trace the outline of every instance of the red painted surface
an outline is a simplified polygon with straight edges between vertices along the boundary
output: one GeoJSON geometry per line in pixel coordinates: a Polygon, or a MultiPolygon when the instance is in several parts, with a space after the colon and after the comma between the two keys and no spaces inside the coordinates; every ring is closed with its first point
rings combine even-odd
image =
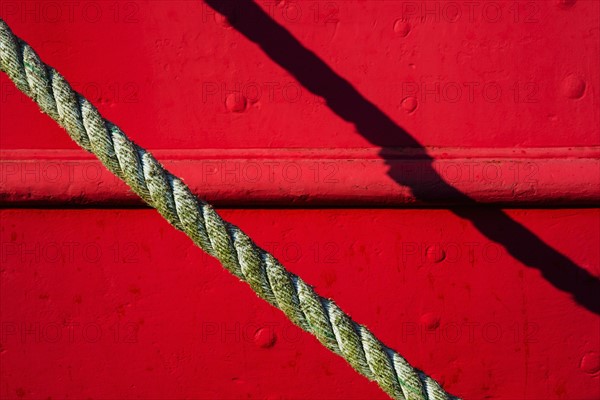
{"type": "MultiPolygon", "coordinates": [[[[559,7],[558,1],[536,2],[477,2],[470,17],[468,2],[454,2],[461,14],[454,22],[447,19],[454,12],[441,2],[399,1],[330,1],[284,2],[265,1],[262,8],[301,42],[421,143],[430,147],[514,147],[599,146],[598,96],[600,63],[598,33],[600,4],[595,1],[577,1],[570,7],[559,7]],[[407,113],[405,98],[415,96],[417,109],[407,113]],[[398,20],[407,20],[408,33],[397,32],[398,20]],[[584,87],[582,91],[572,89],[574,78],[584,87]],[[495,19],[491,13],[499,6],[503,11],[495,19]]],[[[60,3],[28,2],[4,0],[0,13],[14,30],[37,49],[44,60],[57,68],[83,93],[90,97],[108,118],[117,122],[131,137],[151,149],[302,147],[306,148],[371,147],[371,143],[283,69],[270,60],[259,47],[242,36],[202,1],[145,1],[60,3]],[[230,112],[225,100],[229,96],[246,98],[244,112],[230,112]]],[[[4,75],[1,82],[3,115],[26,115],[28,124],[15,124],[11,118],[2,118],[2,142],[3,149],[77,148],[51,120],[35,113],[4,75]]],[[[402,136],[379,132],[380,144],[403,146],[408,141],[402,136]]],[[[240,19],[255,17],[235,2],[228,2],[240,19]]]]}
{"type": "MultiPolygon", "coordinates": [[[[357,375],[347,364],[289,322],[279,311],[263,303],[246,285],[238,281],[151,210],[7,210],[2,213],[2,396],[11,399],[22,390],[28,398],[326,398],[345,399],[386,398],[376,385],[357,375]]],[[[524,267],[499,246],[483,237],[477,230],[446,210],[384,210],[223,210],[223,216],[237,224],[294,271],[316,286],[318,291],[333,298],[356,319],[368,325],[379,337],[446,384],[447,389],[468,399],[496,398],[501,399],[590,399],[598,397],[598,317],[574,304],[567,295],[558,292],[536,271],[524,267]]],[[[593,274],[599,275],[600,213],[596,210],[513,210],[508,213],[593,274]]]]}
{"type": "MultiPolygon", "coordinates": [[[[261,1],[258,8],[252,2],[132,1],[31,2],[4,0],[0,5],[0,16],[137,143],[153,151],[196,192],[218,204],[237,208],[222,212],[304,278],[420,368],[440,380],[449,391],[468,399],[594,399],[600,397],[599,221],[600,83],[600,3],[596,1],[261,1]],[[259,205],[324,207],[320,209],[250,209],[259,205]],[[260,180],[247,168],[253,162],[260,166],[260,180]],[[501,203],[509,210],[499,210],[488,203],[501,203]],[[408,210],[375,207],[414,207],[408,210]]],[[[119,208],[140,206],[133,196],[74,143],[0,74],[0,249],[0,398],[385,398],[382,392],[264,303],[151,211],[119,208]],[[71,205],[114,208],[74,210],[71,205]]]]}
{"type": "MultiPolygon", "coordinates": [[[[160,150],[153,153],[169,170],[182,177],[194,192],[213,204],[228,206],[398,206],[461,204],[463,193],[478,203],[521,205],[592,205],[600,203],[600,148],[493,149],[432,149],[425,158],[422,150],[388,150],[385,161],[377,151],[366,149],[331,149],[187,150],[160,150]],[[421,188],[418,196],[411,188],[421,188]]],[[[139,205],[143,203],[122,181],[110,173],[93,155],[77,150],[15,150],[0,152],[0,203],[5,206],[20,205],[64,206],[71,204],[94,206],[101,205],[139,205]]]]}

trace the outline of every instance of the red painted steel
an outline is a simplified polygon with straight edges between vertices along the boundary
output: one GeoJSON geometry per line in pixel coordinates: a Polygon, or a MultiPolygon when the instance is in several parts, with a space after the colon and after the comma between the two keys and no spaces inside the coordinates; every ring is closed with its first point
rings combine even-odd
{"type": "MultiPolygon", "coordinates": [[[[422,150],[387,151],[386,160],[382,159],[378,151],[367,149],[308,149],[174,150],[153,152],[170,171],[182,177],[194,192],[213,204],[228,206],[397,206],[445,205],[463,203],[462,194],[481,204],[542,205],[592,205],[600,203],[600,148],[502,149],[428,149],[426,158],[422,150]],[[419,197],[411,188],[420,187],[419,197]]],[[[139,205],[143,203],[122,181],[113,175],[93,156],[77,150],[0,151],[0,205],[21,205],[65,206],[70,204],[91,205],[139,205]]]]}
{"type": "MultiPolygon", "coordinates": [[[[600,5],[595,1],[577,1],[571,6],[560,6],[558,1],[456,2],[382,1],[352,1],[262,2],[263,9],[307,47],[421,143],[429,147],[512,147],[599,146],[598,127],[600,119],[597,101],[600,69],[598,32],[600,5]]],[[[117,121],[128,134],[150,149],[239,148],[350,148],[375,147],[349,124],[333,113],[322,98],[316,97],[201,1],[50,2],[4,0],[0,12],[12,28],[35,47],[46,62],[56,67],[111,120],[117,121]]],[[[27,125],[4,117],[0,123],[3,149],[77,148],[49,118],[31,112],[31,105],[3,75],[0,82],[3,115],[27,116],[27,125]]],[[[408,142],[404,136],[378,132],[378,144],[402,146],[408,142]]],[[[238,5],[239,20],[254,16],[238,5]]]]}
{"type": "MultiPolygon", "coordinates": [[[[222,205],[239,207],[223,213],[299,274],[414,363],[465,399],[592,399],[600,397],[600,328],[598,294],[600,227],[599,198],[600,106],[600,3],[596,1],[259,1],[259,7],[248,1],[2,1],[0,16],[128,135],[151,150],[198,193],[222,205]],[[321,207],[362,205],[363,209],[243,209],[249,206],[293,205],[321,207]],[[454,209],[372,209],[381,206],[439,206],[453,203],[454,209]],[[266,169],[257,182],[248,168],[252,160],[266,169]],[[504,211],[477,203],[502,203],[510,208],[504,211]],[[510,209],[525,206],[549,209],[510,209]],[[335,164],[335,178],[327,175],[335,164]]],[[[69,206],[138,207],[139,202],[103,170],[0,73],[0,251],[0,398],[385,398],[382,392],[256,297],[150,210],[73,210],[69,206]],[[44,210],[5,207],[57,207],[44,210]]]]}
{"type": "MultiPolygon", "coordinates": [[[[235,279],[151,210],[2,210],[2,336],[2,397],[11,399],[24,392],[24,398],[132,398],[383,399],[386,395],[290,322],[280,312],[265,304],[245,285],[235,279]]],[[[537,271],[524,267],[497,244],[485,238],[469,224],[445,210],[384,210],[223,210],[224,217],[237,224],[323,294],[332,297],[357,320],[366,324],[390,345],[466,399],[590,399],[599,397],[598,316],[575,305],[568,295],[558,292],[537,271]]],[[[596,210],[509,210],[509,214],[590,272],[599,275],[600,213],[596,210]]],[[[478,211],[485,219],[486,209],[478,211]]]]}

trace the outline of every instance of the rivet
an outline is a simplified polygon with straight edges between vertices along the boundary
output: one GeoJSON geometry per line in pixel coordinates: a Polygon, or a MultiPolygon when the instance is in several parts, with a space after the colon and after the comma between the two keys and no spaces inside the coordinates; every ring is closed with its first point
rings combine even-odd
{"type": "Polygon", "coordinates": [[[584,372],[590,374],[597,374],[600,370],[600,357],[599,353],[595,352],[589,352],[584,355],[581,361],[580,365],[580,369],[584,372]]]}
{"type": "Polygon", "coordinates": [[[401,105],[403,109],[409,113],[411,113],[416,109],[418,104],[416,98],[412,96],[409,96],[402,100],[402,101],[401,105]]]}
{"type": "Polygon", "coordinates": [[[428,330],[433,330],[437,329],[440,325],[440,316],[432,312],[428,312],[430,313],[426,313],[421,316],[420,321],[428,330]]]}
{"type": "Polygon", "coordinates": [[[239,113],[243,112],[246,108],[247,102],[245,97],[239,93],[230,93],[226,98],[225,103],[226,107],[229,111],[239,113]]]}
{"type": "Polygon", "coordinates": [[[433,245],[435,246],[431,246],[426,249],[426,256],[428,260],[435,263],[439,263],[443,261],[444,260],[446,255],[443,249],[438,245],[433,245]]]}
{"type": "Polygon", "coordinates": [[[254,341],[256,345],[262,348],[269,348],[273,347],[277,339],[275,333],[272,328],[261,328],[257,330],[254,336],[254,341]]]}
{"type": "Polygon", "coordinates": [[[406,37],[410,31],[411,27],[409,23],[406,21],[399,19],[395,21],[393,29],[395,30],[393,31],[397,33],[402,37],[406,37]]]}
{"type": "Polygon", "coordinates": [[[562,91],[564,95],[568,98],[577,99],[582,97],[585,91],[586,87],[586,83],[582,78],[575,74],[571,74],[564,78],[562,85],[562,91]]]}

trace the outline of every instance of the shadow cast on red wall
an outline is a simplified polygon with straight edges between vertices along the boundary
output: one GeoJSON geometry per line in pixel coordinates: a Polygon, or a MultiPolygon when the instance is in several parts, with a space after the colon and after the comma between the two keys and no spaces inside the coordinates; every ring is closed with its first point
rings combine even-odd
{"type": "MultiPolygon", "coordinates": [[[[427,153],[423,145],[376,106],[357,91],[347,80],[340,76],[314,53],[305,47],[287,30],[275,21],[252,0],[238,0],[234,2],[217,0],[205,0],[207,5],[228,19],[231,26],[252,42],[256,43],[271,60],[291,74],[298,82],[315,95],[323,98],[331,111],[344,120],[353,124],[358,132],[371,143],[382,148],[393,146],[422,150],[422,158],[429,161],[423,174],[429,182],[435,182],[438,190],[462,205],[449,209],[456,215],[469,221],[487,238],[503,246],[510,255],[528,267],[538,269],[546,280],[556,288],[571,295],[578,304],[600,316],[600,303],[596,297],[600,290],[600,280],[568,258],[548,245],[527,228],[510,217],[498,207],[488,207],[484,216],[473,209],[478,203],[445,181],[431,165],[434,160],[427,153]]],[[[388,174],[397,184],[409,187],[417,199],[424,203],[432,203],[431,191],[407,178],[409,174],[389,162],[388,174]]],[[[379,153],[383,160],[390,160],[383,151],[379,153]]]]}

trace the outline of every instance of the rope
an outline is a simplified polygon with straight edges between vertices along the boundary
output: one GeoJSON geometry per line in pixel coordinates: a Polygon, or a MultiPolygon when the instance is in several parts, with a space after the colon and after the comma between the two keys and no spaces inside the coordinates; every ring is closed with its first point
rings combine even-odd
{"type": "Polygon", "coordinates": [[[197,246],[218,259],[227,270],[248,284],[264,300],[283,311],[292,322],[313,335],[327,348],[346,359],[355,370],[371,380],[375,380],[384,391],[395,400],[447,400],[456,398],[446,393],[436,381],[412,366],[399,354],[382,343],[364,326],[355,322],[331,300],[321,297],[302,279],[286,270],[272,255],[260,248],[236,226],[224,221],[210,205],[194,196],[182,180],[168,172],[152,155],[129,139],[117,126],[103,118],[95,107],[79,93],[75,92],[66,80],[53,68],[43,63],[33,49],[21,39],[14,35],[6,23],[0,18],[0,69],[5,72],[19,89],[37,103],[41,109],[63,127],[78,145],[97,156],[109,170],[127,183],[146,203],[155,208],[171,225],[187,234],[197,246]]]}

